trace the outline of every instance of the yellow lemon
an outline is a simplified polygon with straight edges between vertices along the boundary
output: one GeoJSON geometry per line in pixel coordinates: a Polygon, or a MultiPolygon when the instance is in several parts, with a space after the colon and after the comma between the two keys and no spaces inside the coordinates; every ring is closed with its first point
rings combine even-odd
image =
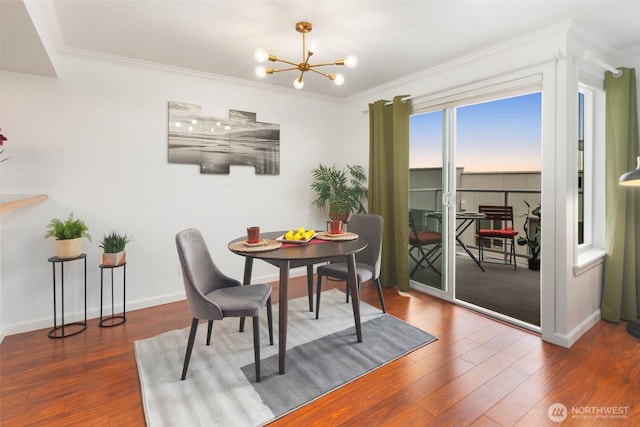
{"type": "Polygon", "coordinates": [[[306,230],[302,227],[301,227],[297,229],[297,233],[299,234],[303,234],[305,231],[306,230]]]}
{"type": "Polygon", "coordinates": [[[308,233],[312,236],[315,234],[315,230],[314,229],[310,229],[309,231],[308,229],[308,233]]]}
{"type": "Polygon", "coordinates": [[[285,239],[287,240],[291,240],[294,236],[294,232],[291,230],[289,231],[285,234],[285,239]]]}

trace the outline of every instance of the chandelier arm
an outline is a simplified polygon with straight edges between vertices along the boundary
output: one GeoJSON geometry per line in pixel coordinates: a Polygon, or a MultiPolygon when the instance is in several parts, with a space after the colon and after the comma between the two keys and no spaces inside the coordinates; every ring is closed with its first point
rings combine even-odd
{"type": "Polygon", "coordinates": [[[299,64],[286,60],[276,57],[274,61],[275,62],[280,62],[285,63],[291,65],[295,67],[294,69],[298,69],[299,68],[299,64]]]}
{"type": "Polygon", "coordinates": [[[322,72],[313,68],[309,68],[308,72],[309,71],[311,71],[313,72],[324,76],[332,80],[334,80],[331,78],[331,74],[322,72]]]}
{"type": "Polygon", "coordinates": [[[296,66],[288,68],[274,69],[273,68],[273,73],[275,73],[285,71],[297,70],[300,68],[296,65],[298,64],[291,64],[296,66]]]}
{"type": "Polygon", "coordinates": [[[325,66],[337,65],[338,66],[343,65],[342,63],[338,63],[343,60],[338,60],[334,62],[317,64],[309,65],[309,68],[325,66]]]}

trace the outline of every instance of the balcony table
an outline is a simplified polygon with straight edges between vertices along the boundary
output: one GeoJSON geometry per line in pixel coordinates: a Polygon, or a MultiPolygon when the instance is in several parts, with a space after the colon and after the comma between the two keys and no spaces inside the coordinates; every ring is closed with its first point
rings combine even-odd
{"type": "MultiPolygon", "coordinates": [[[[480,262],[471,252],[461,239],[461,235],[477,220],[485,219],[487,217],[484,213],[465,211],[458,211],[456,214],[456,219],[458,223],[456,227],[456,234],[455,238],[461,248],[462,247],[469,256],[484,273],[485,271],[480,262]]],[[[441,225],[442,217],[442,212],[426,212],[425,215],[429,217],[435,217],[441,225]]]]}

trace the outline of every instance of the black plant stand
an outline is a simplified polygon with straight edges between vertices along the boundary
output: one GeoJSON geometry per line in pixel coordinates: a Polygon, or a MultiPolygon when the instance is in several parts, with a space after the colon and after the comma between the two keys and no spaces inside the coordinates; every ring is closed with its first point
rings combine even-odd
{"type": "Polygon", "coordinates": [[[126,321],[126,310],[125,306],[126,296],[126,262],[116,266],[105,266],[104,264],[98,265],[101,271],[100,310],[100,316],[99,327],[111,327],[119,325],[126,321]],[[114,300],[114,269],[118,268],[123,267],[123,310],[121,314],[116,315],[114,312],[115,301],[114,300]],[[109,316],[103,317],[103,278],[105,269],[111,270],[111,315],[109,316]]]}
{"type": "Polygon", "coordinates": [[[78,334],[86,329],[87,325],[87,298],[86,285],[87,279],[86,254],[82,254],[76,257],[67,259],[63,259],[56,257],[49,258],[48,261],[52,263],[53,269],[53,294],[54,316],[54,326],[48,333],[48,338],[62,338],[78,334]],[[75,322],[64,324],[64,263],[75,261],[80,259],[84,260],[84,322],[75,322]],[[61,269],[61,325],[57,325],[56,283],[56,265],[60,263],[61,269]],[[70,327],[72,327],[72,332],[65,333],[65,329],[70,327]]]}

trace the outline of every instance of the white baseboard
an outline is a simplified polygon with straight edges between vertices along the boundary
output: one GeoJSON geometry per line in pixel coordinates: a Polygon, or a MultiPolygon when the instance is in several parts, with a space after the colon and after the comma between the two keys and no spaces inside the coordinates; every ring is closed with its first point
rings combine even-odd
{"type": "Polygon", "coordinates": [[[578,339],[599,322],[601,318],[601,311],[598,309],[585,319],[567,334],[554,333],[546,335],[543,330],[543,340],[569,349],[578,339]]]}
{"type": "MultiPolygon", "coordinates": [[[[42,318],[34,319],[9,325],[3,328],[0,343],[5,337],[10,335],[44,329],[53,327],[53,319],[50,317],[44,317],[42,318]]],[[[126,306],[127,312],[169,303],[177,301],[184,300],[185,296],[183,291],[178,293],[164,295],[152,298],[128,302],[127,300],[126,306]]],[[[80,311],[65,313],[66,322],[73,322],[83,319],[84,313],[80,311]]],[[[94,319],[99,317],[100,313],[100,307],[87,309],[87,319],[94,319]]],[[[122,304],[117,304],[113,309],[117,312],[122,312],[122,304]]]]}
{"type": "MultiPolygon", "coordinates": [[[[0,344],[6,336],[48,328],[52,328],[53,319],[50,317],[44,317],[2,326],[0,330],[0,344]]],[[[127,301],[126,306],[127,312],[156,306],[183,300],[185,299],[185,294],[182,290],[181,292],[132,301],[127,301]]],[[[257,277],[252,279],[252,283],[269,283],[279,281],[279,274],[275,273],[257,277]]],[[[87,319],[94,319],[100,316],[100,307],[95,307],[87,309],[87,319]]],[[[71,313],[65,313],[65,317],[71,321],[76,321],[83,318],[84,312],[73,312],[71,313]]],[[[290,277],[297,277],[306,275],[306,266],[290,270],[290,277]]],[[[114,310],[118,313],[122,311],[122,304],[116,304],[114,310]]]]}

